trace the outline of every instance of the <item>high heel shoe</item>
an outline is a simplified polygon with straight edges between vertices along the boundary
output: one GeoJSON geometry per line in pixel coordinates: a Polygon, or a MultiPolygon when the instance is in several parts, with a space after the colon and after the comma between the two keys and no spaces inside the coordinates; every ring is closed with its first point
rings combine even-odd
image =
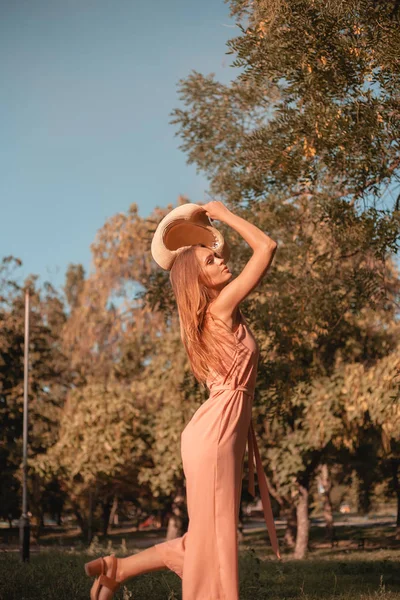
{"type": "Polygon", "coordinates": [[[112,558],[111,573],[109,577],[106,575],[107,569],[107,564],[103,557],[97,559],[84,564],[85,571],[88,576],[92,576],[99,575],[98,579],[95,580],[90,592],[90,600],[98,600],[101,588],[104,587],[110,590],[104,598],[104,600],[111,600],[115,592],[121,587],[121,582],[117,582],[115,578],[117,569],[117,562],[118,560],[113,553],[110,558],[112,558]]]}

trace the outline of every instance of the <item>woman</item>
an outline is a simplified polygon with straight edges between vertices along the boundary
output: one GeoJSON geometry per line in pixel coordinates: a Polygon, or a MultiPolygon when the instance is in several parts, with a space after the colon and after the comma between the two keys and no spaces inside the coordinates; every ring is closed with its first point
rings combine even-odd
{"type": "Polygon", "coordinates": [[[118,559],[113,555],[85,564],[87,575],[101,575],[94,583],[91,592],[91,600],[110,600],[121,583],[139,574],[168,567],[182,578],[182,600],[238,600],[239,595],[237,530],[246,440],[249,448],[249,490],[254,496],[254,476],[253,451],[255,451],[258,478],[268,530],[275,553],[280,558],[268,491],[252,425],[251,416],[259,353],[259,348],[239,309],[239,305],[258,284],[268,269],[276,252],[277,244],[257,227],[233,213],[219,201],[212,201],[202,206],[210,218],[223,221],[237,231],[252,248],[253,254],[241,273],[235,279],[221,257],[209,248],[199,244],[184,247],[179,250],[170,272],[170,279],[177,302],[182,339],[195,377],[202,385],[206,384],[210,393],[209,398],[200,406],[181,434],[181,451],[186,484],[189,530],[181,537],[163,542],[132,556],[118,559]]]}

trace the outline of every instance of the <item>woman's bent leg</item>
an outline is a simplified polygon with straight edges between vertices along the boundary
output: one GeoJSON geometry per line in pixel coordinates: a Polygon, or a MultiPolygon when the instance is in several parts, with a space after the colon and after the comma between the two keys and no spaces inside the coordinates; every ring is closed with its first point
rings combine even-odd
{"type": "MultiPolygon", "coordinates": [[[[124,582],[140,574],[167,568],[174,571],[182,578],[185,547],[185,543],[187,532],[184,536],[160,543],[125,558],[118,558],[116,578],[117,582],[124,582]]],[[[105,557],[108,571],[111,571],[111,557],[105,557]]]]}
{"type": "Polygon", "coordinates": [[[153,546],[125,558],[118,558],[118,571],[117,578],[121,581],[125,581],[140,574],[161,569],[166,568],[165,564],[158,553],[153,546]]]}
{"type": "Polygon", "coordinates": [[[182,580],[183,574],[183,569],[186,543],[188,532],[188,530],[183,536],[157,544],[154,547],[165,564],[170,570],[173,570],[182,580]]]}

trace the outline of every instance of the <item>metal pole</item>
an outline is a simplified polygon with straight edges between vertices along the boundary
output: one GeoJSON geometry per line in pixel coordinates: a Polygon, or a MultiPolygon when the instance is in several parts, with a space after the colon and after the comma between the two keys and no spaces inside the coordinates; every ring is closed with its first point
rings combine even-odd
{"type": "Polygon", "coordinates": [[[93,494],[92,489],[90,486],[89,495],[89,504],[88,525],[88,544],[90,544],[92,540],[92,524],[93,504],[93,494]]]}
{"type": "Polygon", "coordinates": [[[20,549],[22,561],[29,561],[30,537],[30,523],[27,505],[27,454],[28,432],[28,378],[29,356],[29,290],[25,291],[25,321],[24,354],[24,396],[23,419],[23,486],[22,509],[22,514],[20,520],[20,549]]]}

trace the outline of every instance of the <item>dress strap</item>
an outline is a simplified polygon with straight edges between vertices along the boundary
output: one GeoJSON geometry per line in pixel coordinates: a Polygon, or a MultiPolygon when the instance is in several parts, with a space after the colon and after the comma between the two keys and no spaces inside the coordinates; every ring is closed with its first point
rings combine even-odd
{"type": "Polygon", "coordinates": [[[272,510],[271,502],[265,474],[263,468],[259,451],[252,421],[251,419],[248,434],[248,464],[249,478],[248,491],[254,498],[255,494],[254,471],[254,457],[257,471],[257,476],[265,520],[272,548],[277,557],[281,559],[278,541],[272,510]]]}
{"type": "MultiPolygon", "coordinates": [[[[223,321],[220,318],[219,320],[223,322],[227,328],[231,330],[232,333],[236,334],[237,331],[240,325],[243,324],[244,318],[239,308],[238,308],[237,312],[239,317],[238,321],[236,324],[236,331],[233,331],[231,327],[230,329],[227,324],[223,321]]],[[[210,310],[207,310],[207,312],[210,316],[213,322],[216,323],[216,319],[213,316],[210,310]]]]}

